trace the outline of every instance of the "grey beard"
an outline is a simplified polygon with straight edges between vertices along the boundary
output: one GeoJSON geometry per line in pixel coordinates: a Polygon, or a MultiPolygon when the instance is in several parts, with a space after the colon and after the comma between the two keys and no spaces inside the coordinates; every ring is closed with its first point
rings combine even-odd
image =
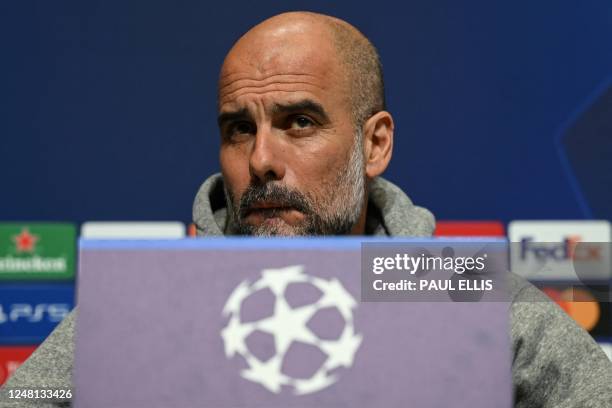
{"type": "Polygon", "coordinates": [[[344,235],[349,234],[359,219],[364,202],[366,184],[363,153],[363,136],[360,128],[354,139],[354,143],[346,162],[346,166],[340,171],[334,182],[324,185],[326,195],[319,204],[310,194],[296,191],[275,183],[250,184],[238,204],[228,189],[224,186],[228,213],[228,233],[235,235],[270,236],[287,235],[273,225],[264,224],[256,226],[244,222],[245,209],[250,207],[255,202],[268,200],[283,203],[300,211],[305,215],[305,220],[301,225],[295,226],[289,235],[301,236],[318,235],[344,235]]]}

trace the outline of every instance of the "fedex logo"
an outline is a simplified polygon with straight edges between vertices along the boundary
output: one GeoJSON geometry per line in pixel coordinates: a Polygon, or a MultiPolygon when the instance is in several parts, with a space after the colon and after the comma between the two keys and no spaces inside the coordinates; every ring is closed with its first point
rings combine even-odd
{"type": "Polygon", "coordinates": [[[601,254],[602,246],[597,244],[591,245],[586,244],[580,245],[576,245],[581,241],[580,236],[570,236],[565,238],[562,242],[556,243],[549,243],[535,242],[532,237],[523,238],[520,242],[520,260],[526,260],[530,254],[535,259],[539,261],[551,260],[560,261],[574,260],[581,261],[596,261],[601,260],[601,254]]]}
{"type": "Polygon", "coordinates": [[[511,271],[533,281],[564,281],[607,280],[611,279],[610,263],[612,247],[610,243],[612,230],[611,225],[608,221],[600,220],[573,220],[548,221],[527,220],[523,221],[513,221],[509,224],[508,233],[511,244],[510,249],[511,271]]]}
{"type": "Polygon", "coordinates": [[[62,321],[69,313],[71,308],[70,304],[60,303],[47,304],[43,303],[39,304],[19,303],[8,305],[5,309],[4,305],[0,305],[0,324],[19,322],[24,322],[37,323],[45,320],[48,322],[56,323],[62,321]]]}

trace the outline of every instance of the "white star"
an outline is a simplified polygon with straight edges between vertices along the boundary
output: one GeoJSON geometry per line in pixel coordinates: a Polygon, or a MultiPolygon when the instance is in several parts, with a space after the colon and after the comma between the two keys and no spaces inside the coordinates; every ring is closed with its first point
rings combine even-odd
{"type": "Polygon", "coordinates": [[[320,347],[329,357],[325,363],[325,367],[332,368],[343,366],[348,368],[352,366],[357,349],[360,347],[363,336],[360,334],[355,334],[349,329],[345,329],[340,339],[336,341],[322,341],[320,347]]]}
{"type": "Polygon", "coordinates": [[[323,286],[322,290],[324,294],[323,298],[319,300],[320,307],[335,306],[338,308],[345,319],[349,319],[352,315],[351,309],[356,308],[356,302],[353,297],[344,287],[337,278],[334,278],[329,281],[325,281],[320,279],[315,279],[315,286],[323,286]]]}
{"type": "Polygon", "coordinates": [[[244,340],[253,329],[253,324],[248,324],[240,323],[238,315],[233,315],[225,328],[220,332],[223,339],[225,348],[225,354],[228,358],[232,357],[237,353],[244,356],[248,351],[244,340]]]}
{"type": "Polygon", "coordinates": [[[310,330],[306,324],[318,309],[315,304],[308,305],[294,309],[291,308],[283,297],[278,297],[276,301],[274,315],[255,323],[257,328],[268,332],[274,336],[277,355],[283,356],[290,345],[294,340],[310,344],[314,344],[318,339],[310,330]]]}
{"type": "Polygon", "coordinates": [[[298,282],[303,282],[307,281],[307,276],[303,274],[303,265],[296,265],[283,268],[275,269],[266,269],[262,271],[262,278],[256,282],[252,289],[257,290],[263,288],[268,288],[278,297],[284,297],[284,291],[288,284],[298,282]]]}
{"type": "Polygon", "coordinates": [[[244,369],[241,373],[242,377],[246,379],[260,384],[270,391],[276,393],[280,393],[282,385],[287,383],[287,379],[281,372],[282,358],[277,355],[266,362],[262,362],[257,359],[252,357],[247,359],[249,365],[249,369],[244,369]]]}

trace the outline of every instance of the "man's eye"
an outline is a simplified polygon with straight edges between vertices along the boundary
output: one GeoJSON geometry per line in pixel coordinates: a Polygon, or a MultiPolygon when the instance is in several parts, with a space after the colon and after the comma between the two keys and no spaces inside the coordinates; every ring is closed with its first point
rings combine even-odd
{"type": "Polygon", "coordinates": [[[247,122],[237,122],[230,125],[227,133],[231,136],[232,135],[250,134],[254,133],[254,127],[251,123],[247,122]]]}
{"type": "Polygon", "coordinates": [[[291,123],[291,127],[293,128],[302,129],[310,127],[314,125],[314,123],[312,120],[305,116],[297,116],[292,119],[291,123]]]}

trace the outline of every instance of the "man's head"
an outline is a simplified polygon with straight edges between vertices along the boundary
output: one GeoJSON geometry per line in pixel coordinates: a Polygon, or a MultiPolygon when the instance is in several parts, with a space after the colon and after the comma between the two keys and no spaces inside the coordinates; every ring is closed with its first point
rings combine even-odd
{"type": "Polygon", "coordinates": [[[283,13],[264,21],[242,36],[226,56],[219,79],[219,124],[222,138],[220,160],[226,189],[231,233],[261,235],[335,235],[364,232],[368,181],[385,171],[391,157],[393,134],[393,119],[385,110],[382,72],[376,50],[359,31],[344,21],[316,13],[283,13]]]}

